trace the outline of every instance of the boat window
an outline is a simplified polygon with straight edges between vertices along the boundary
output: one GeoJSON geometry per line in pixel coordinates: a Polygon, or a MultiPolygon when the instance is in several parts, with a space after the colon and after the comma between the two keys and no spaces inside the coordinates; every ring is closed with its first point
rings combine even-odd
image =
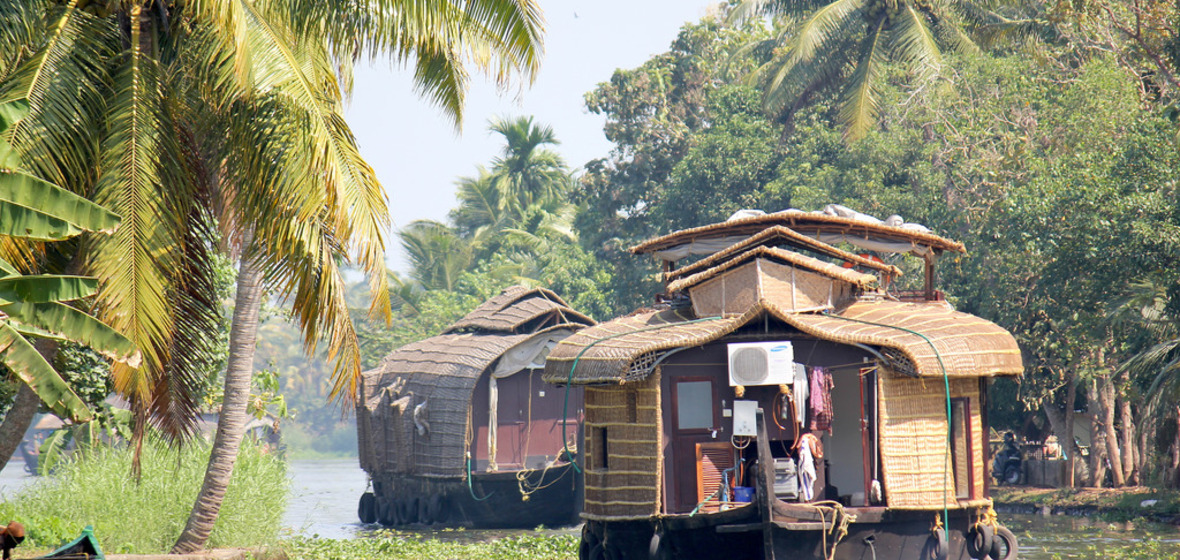
{"type": "Polygon", "coordinates": [[[971,432],[970,428],[969,403],[968,399],[962,398],[953,398],[951,404],[952,460],[953,464],[954,482],[956,497],[968,500],[971,496],[973,483],[972,452],[970,437],[971,432]]]}
{"type": "Polygon", "coordinates": [[[608,468],[608,436],[606,427],[598,427],[593,430],[592,447],[591,452],[594,468],[604,470],[608,468]]]}
{"type": "Polygon", "coordinates": [[[677,429],[682,430],[708,430],[714,427],[714,403],[712,382],[707,380],[686,380],[675,383],[675,395],[677,406],[677,429]]]}

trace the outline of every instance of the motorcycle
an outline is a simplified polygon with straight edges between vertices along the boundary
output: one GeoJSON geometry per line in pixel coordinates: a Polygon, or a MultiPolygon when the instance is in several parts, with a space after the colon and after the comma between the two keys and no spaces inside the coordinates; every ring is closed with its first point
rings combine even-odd
{"type": "Polygon", "coordinates": [[[1023,478],[1022,459],[1022,454],[1015,441],[1015,437],[1010,433],[1006,433],[1004,439],[1005,448],[997,453],[993,462],[992,476],[998,484],[1007,484],[1012,485],[1019,484],[1023,478]]]}

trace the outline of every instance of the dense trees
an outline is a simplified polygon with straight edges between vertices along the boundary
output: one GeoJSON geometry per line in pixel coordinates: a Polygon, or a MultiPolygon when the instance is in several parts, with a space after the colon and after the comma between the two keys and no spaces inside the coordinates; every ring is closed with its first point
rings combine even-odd
{"type": "MultiPolygon", "coordinates": [[[[1124,365],[1138,352],[1168,338],[1117,310],[1145,279],[1167,288],[1156,289],[1163,310],[1177,281],[1176,137],[1172,94],[1165,74],[1174,62],[1156,55],[1169,32],[1152,23],[1174,7],[1150,2],[1139,12],[1112,4],[1096,12],[1034,4],[1006,7],[1010,18],[984,35],[998,46],[993,53],[940,53],[944,76],[936,88],[913,80],[907,61],[879,61],[875,124],[848,136],[842,100],[815,95],[792,107],[792,127],[784,134],[775,113],[756,110],[768,84],[748,78],[789,52],[727,48],[735,43],[755,44],[766,35],[708,20],[685,28],[671,50],[632,70],[621,70],[588,97],[588,107],[607,116],[607,133],[617,146],[610,158],[591,163],[578,192],[592,210],[578,215],[584,241],[616,267],[614,292],[620,302],[653,292],[651,269],[621,251],[650,234],[724,219],[739,207],[810,210],[834,202],[879,215],[897,213],[965,242],[971,254],[941,263],[942,282],[960,308],[996,321],[1018,335],[1029,371],[1020,386],[1000,385],[1015,398],[995,400],[993,419],[1016,429],[1031,415],[1072,443],[1072,412],[1080,406],[1094,419],[1092,463],[1100,468],[1110,456],[1116,484],[1134,480],[1150,454],[1147,436],[1136,431],[1153,375],[1132,375],[1124,365]],[[1145,43],[1133,35],[1135,17],[1144,23],[1145,43]]],[[[812,19],[778,20],[772,34],[827,17],[817,11],[812,19]]],[[[1095,477],[1078,483],[1102,482],[1102,472],[1083,473],[1095,477]]],[[[804,41],[792,30],[783,36],[804,41]]]]}

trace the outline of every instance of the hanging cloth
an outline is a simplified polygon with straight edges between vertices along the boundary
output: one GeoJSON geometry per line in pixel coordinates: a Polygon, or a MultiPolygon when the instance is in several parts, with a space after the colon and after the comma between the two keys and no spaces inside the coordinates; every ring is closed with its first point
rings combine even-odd
{"type": "Polygon", "coordinates": [[[799,465],[798,474],[800,491],[805,502],[809,502],[813,500],[814,494],[814,483],[817,477],[815,465],[811,450],[811,446],[805,440],[808,436],[815,437],[810,434],[805,434],[802,441],[803,442],[799,447],[799,465]]]}
{"type": "Polygon", "coordinates": [[[798,427],[804,426],[806,421],[808,397],[808,379],[805,366],[801,364],[795,363],[795,374],[793,386],[796,421],[798,427]]]}
{"type": "Polygon", "coordinates": [[[811,420],[810,429],[814,431],[827,431],[831,436],[832,432],[832,412],[831,391],[835,386],[831,375],[825,367],[812,367],[810,373],[810,398],[811,420]]]}

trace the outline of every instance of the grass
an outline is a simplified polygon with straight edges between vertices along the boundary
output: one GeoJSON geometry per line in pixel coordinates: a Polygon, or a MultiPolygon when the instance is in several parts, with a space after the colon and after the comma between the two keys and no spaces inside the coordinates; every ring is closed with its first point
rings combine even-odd
{"type": "MultiPolygon", "coordinates": [[[[79,535],[84,526],[92,525],[105,553],[166,553],[182,530],[201,484],[210,449],[208,443],[196,442],[176,451],[159,442],[144,442],[142,462],[142,478],[137,483],[131,476],[132,452],[125,448],[103,448],[78,456],[63,466],[52,476],[42,478],[0,503],[0,519],[19,519],[26,527],[28,538],[21,548],[52,548],[79,535]]],[[[276,543],[289,492],[285,463],[274,457],[262,454],[255,445],[244,443],[216,525],[208,543],[208,548],[257,546],[276,543]]]]}
{"type": "Polygon", "coordinates": [[[481,542],[442,541],[430,538],[421,538],[413,534],[393,531],[379,531],[368,537],[345,540],[294,538],[285,540],[282,545],[291,560],[394,560],[568,560],[577,557],[579,535],[528,534],[481,542]]]}
{"type": "Polygon", "coordinates": [[[1114,489],[1106,488],[1072,488],[1048,489],[1025,487],[992,487],[990,494],[997,504],[1030,505],[1038,507],[1047,506],[1053,508],[1094,508],[1098,513],[1118,519],[1131,519],[1139,517],[1163,517],[1180,515],[1180,492],[1175,490],[1138,487],[1114,489]],[[1155,500],[1154,504],[1145,507],[1140,505],[1147,500],[1155,500]]]}

